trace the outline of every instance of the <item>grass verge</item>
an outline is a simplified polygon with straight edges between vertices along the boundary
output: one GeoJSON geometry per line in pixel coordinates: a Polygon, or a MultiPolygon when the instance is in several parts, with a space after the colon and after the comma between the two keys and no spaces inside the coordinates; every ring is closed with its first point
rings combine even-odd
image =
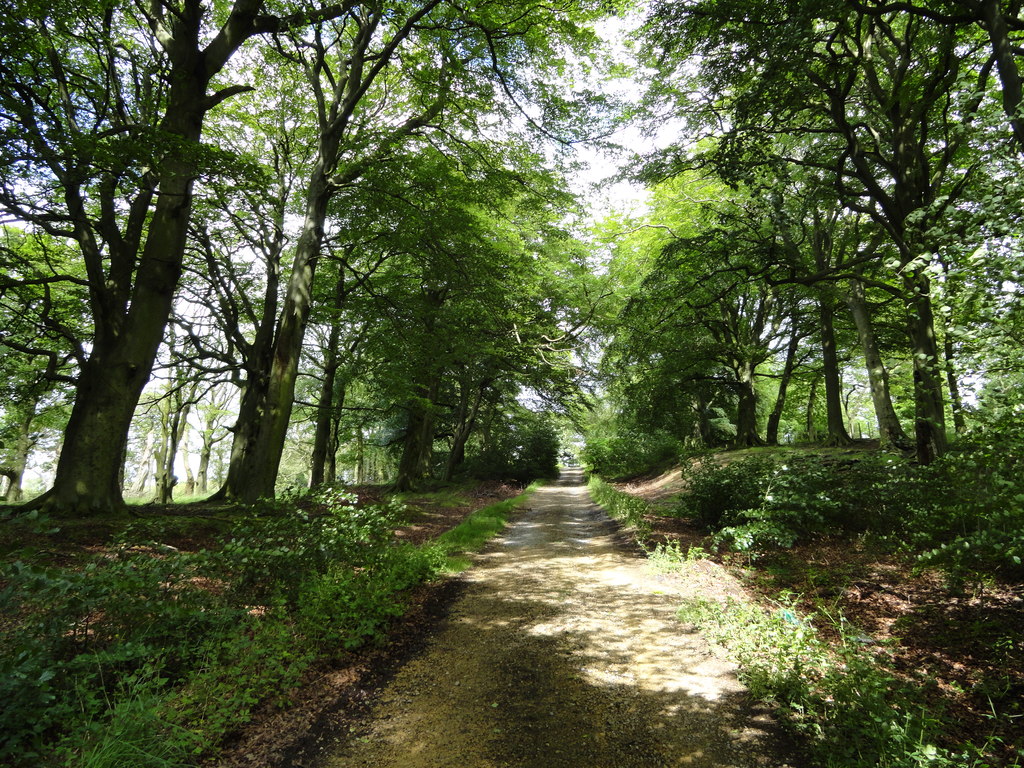
{"type": "Polygon", "coordinates": [[[518,496],[485,507],[471,514],[457,526],[446,532],[433,542],[423,545],[424,549],[432,549],[440,554],[443,559],[442,573],[457,573],[465,570],[472,564],[468,554],[481,548],[485,542],[497,534],[505,527],[509,514],[541,485],[543,481],[535,481],[518,496]]]}
{"type": "Polygon", "coordinates": [[[596,503],[603,507],[610,516],[632,529],[633,537],[642,545],[652,531],[646,516],[650,511],[650,507],[644,500],[620,491],[610,484],[595,475],[591,475],[588,482],[588,488],[592,497],[596,503]]]}

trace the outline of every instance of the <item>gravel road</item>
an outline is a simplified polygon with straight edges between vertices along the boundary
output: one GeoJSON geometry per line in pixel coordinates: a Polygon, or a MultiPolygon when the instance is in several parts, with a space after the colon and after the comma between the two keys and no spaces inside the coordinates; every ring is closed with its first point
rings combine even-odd
{"type": "Polygon", "coordinates": [[[707,571],[670,578],[653,574],[642,557],[623,545],[615,525],[590,500],[579,471],[566,471],[559,481],[536,492],[505,532],[465,576],[470,583],[424,652],[404,666],[380,695],[367,720],[323,758],[325,768],[637,768],[679,766],[707,768],[782,768],[787,765],[771,719],[749,702],[732,666],[673,617],[681,595],[722,588],[707,571]]]}

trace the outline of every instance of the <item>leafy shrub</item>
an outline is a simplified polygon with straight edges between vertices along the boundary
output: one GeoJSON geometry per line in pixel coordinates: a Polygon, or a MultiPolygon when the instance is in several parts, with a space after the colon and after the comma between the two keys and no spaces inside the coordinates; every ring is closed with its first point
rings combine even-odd
{"type": "Polygon", "coordinates": [[[928,467],[916,467],[888,454],[835,455],[834,454],[755,456],[721,465],[707,459],[693,465],[686,477],[690,492],[680,501],[679,513],[690,515],[712,532],[718,545],[753,554],[791,546],[815,534],[866,533],[904,542],[919,550],[952,540],[966,523],[965,510],[976,516],[981,512],[980,501],[970,504],[971,485],[948,464],[940,462],[928,467]]]}
{"type": "Polygon", "coordinates": [[[708,554],[701,546],[690,546],[684,553],[679,542],[674,540],[666,542],[658,542],[653,549],[646,550],[649,565],[655,572],[664,573],[670,573],[680,571],[689,564],[707,558],[708,554]]]}
{"type": "Polygon", "coordinates": [[[580,454],[581,461],[589,472],[609,478],[633,476],[675,464],[680,454],[681,446],[678,440],[664,432],[649,433],[634,431],[626,431],[613,437],[589,439],[580,454]]]}
{"type": "Polygon", "coordinates": [[[388,571],[369,570],[359,571],[341,565],[305,583],[297,609],[299,630],[316,647],[329,653],[356,648],[375,636],[384,622],[402,612],[402,603],[396,599],[397,585],[390,580],[388,571]]]}
{"type": "MultiPolygon", "coordinates": [[[[1024,507],[1018,506],[996,511],[975,522],[976,528],[968,533],[958,535],[919,555],[919,562],[924,565],[941,567],[955,581],[960,581],[970,576],[985,574],[1000,574],[1010,579],[1024,575],[1024,507]]],[[[1024,497],[1017,502],[1024,502],[1024,497]]]]}
{"type": "Polygon", "coordinates": [[[745,510],[759,508],[763,502],[772,478],[777,468],[777,462],[770,458],[758,457],[750,457],[720,465],[711,460],[705,460],[694,463],[686,473],[685,479],[688,491],[680,503],[679,513],[693,517],[701,524],[713,530],[738,522],[737,514],[745,510]]]}
{"type": "Polygon", "coordinates": [[[311,650],[303,645],[294,626],[281,608],[247,615],[233,630],[209,637],[199,644],[199,661],[190,671],[182,685],[167,696],[166,713],[170,722],[192,734],[196,751],[208,751],[224,736],[251,719],[254,708],[269,698],[281,707],[287,704],[290,691],[296,687],[313,657],[311,650]]]}
{"type": "Polygon", "coordinates": [[[191,585],[194,568],[190,557],[173,553],[157,556],[146,548],[120,550],[111,557],[96,558],[78,571],[32,567],[16,562],[2,574],[8,586],[0,596],[0,612],[20,619],[3,625],[0,661],[0,693],[8,703],[0,712],[0,758],[25,762],[37,753],[44,741],[78,718],[101,721],[110,702],[127,681],[150,667],[152,658],[160,658],[164,676],[173,678],[194,662],[198,638],[211,631],[233,625],[238,611],[217,610],[216,597],[191,585]]]}
{"type": "Polygon", "coordinates": [[[335,563],[344,562],[356,567],[372,562],[389,544],[401,512],[401,505],[391,503],[380,506],[356,507],[352,496],[328,488],[311,496],[312,510],[297,506],[294,500],[265,501],[237,523],[220,550],[208,555],[207,566],[209,573],[220,578],[227,575],[234,598],[244,604],[260,603],[281,596],[292,606],[296,603],[304,581],[312,576],[326,573],[335,563]]]}

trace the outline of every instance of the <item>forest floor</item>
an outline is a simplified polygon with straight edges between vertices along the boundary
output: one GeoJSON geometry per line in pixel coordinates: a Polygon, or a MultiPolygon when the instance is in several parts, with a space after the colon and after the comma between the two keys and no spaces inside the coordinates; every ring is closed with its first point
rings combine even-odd
{"type": "MultiPolygon", "coordinates": [[[[847,637],[856,636],[896,673],[926,691],[931,706],[950,723],[946,733],[949,744],[990,742],[990,753],[1002,757],[1007,765],[1015,764],[1024,714],[1024,585],[992,582],[950,586],[937,571],[917,569],[912,559],[886,552],[863,538],[832,538],[815,539],[752,564],[745,556],[724,554],[713,557],[768,603],[789,592],[809,615],[817,614],[815,625],[822,636],[838,643],[841,623],[847,637]]],[[[706,534],[689,519],[670,515],[676,499],[687,490],[679,468],[619,485],[620,490],[647,500],[657,513],[647,516],[653,541],[679,541],[683,551],[692,546],[710,549],[706,534]]]]}

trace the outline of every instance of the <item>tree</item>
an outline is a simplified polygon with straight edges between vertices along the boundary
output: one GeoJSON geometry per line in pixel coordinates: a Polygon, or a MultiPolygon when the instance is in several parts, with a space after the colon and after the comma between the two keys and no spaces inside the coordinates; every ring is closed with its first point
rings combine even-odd
{"type": "Polygon", "coordinates": [[[240,47],[252,36],[308,25],[311,21],[344,13],[347,7],[335,6],[313,11],[301,8],[285,18],[266,14],[262,0],[237,0],[223,9],[193,0],[161,0],[148,4],[29,4],[0,21],[5,42],[0,71],[5,87],[0,95],[0,174],[0,204],[5,214],[77,245],[87,280],[92,327],[53,487],[38,503],[59,514],[88,515],[122,508],[119,477],[130,421],[153,366],[181,274],[195,179],[217,159],[200,141],[206,116],[222,102],[248,87],[235,84],[218,84],[217,79],[240,47]]]}
{"type": "Polygon", "coordinates": [[[1024,34],[1024,9],[1016,2],[1005,3],[1000,0],[949,0],[945,2],[918,5],[912,2],[889,3],[885,0],[854,3],[857,8],[866,13],[879,16],[891,16],[897,13],[909,13],[952,30],[966,42],[974,37],[971,28],[977,26],[986,36],[1000,83],[1002,107],[1019,150],[1024,150],[1024,119],[1021,115],[1021,107],[1024,100],[1024,79],[1021,74],[1020,59],[1022,55],[1021,39],[1024,34]]]}
{"type": "MultiPolygon", "coordinates": [[[[757,376],[758,368],[774,356],[782,339],[781,329],[786,312],[780,303],[778,292],[763,282],[749,281],[744,266],[733,259],[734,253],[759,246],[736,230],[710,226],[700,235],[683,239],[667,233],[658,254],[634,295],[627,302],[612,350],[621,349],[616,364],[617,372],[637,364],[673,377],[665,384],[678,387],[683,383],[700,384],[715,382],[728,391],[736,406],[734,445],[741,446],[759,445],[757,376]]],[[[667,195],[658,200],[667,207],[654,211],[654,221],[676,221],[680,212],[671,210],[675,199],[667,195]]],[[[668,186],[685,195],[685,187],[677,184],[668,186]]],[[[707,402],[697,405],[698,412],[706,410],[707,402]]],[[[675,226],[667,225],[667,232],[675,232],[675,226]]]]}
{"type": "Polygon", "coordinates": [[[529,79],[563,60],[556,47],[565,42],[593,41],[576,26],[594,12],[584,6],[568,10],[529,3],[468,9],[439,0],[423,0],[393,7],[363,5],[332,23],[329,33],[296,38],[280,52],[302,69],[315,102],[318,122],[317,154],[305,193],[304,218],[275,335],[266,402],[256,420],[253,437],[232,464],[224,489],[225,496],[250,500],[272,494],[291,414],[303,339],[314,293],[314,279],[324,240],[330,204],[339,192],[356,184],[372,167],[392,165],[408,141],[425,148],[432,141],[460,144],[459,134],[469,129],[478,132],[499,115],[517,105],[516,99],[544,94],[544,107],[551,111],[561,100],[529,79]],[[564,31],[557,37],[538,31],[554,27],[564,31]]]}
{"type": "MultiPolygon", "coordinates": [[[[946,449],[943,389],[935,329],[931,276],[935,253],[953,221],[971,211],[979,211],[981,147],[993,140],[984,97],[992,64],[982,57],[977,40],[961,39],[953,28],[931,25],[912,15],[867,13],[850,3],[813,4],[793,1],[784,5],[731,2],[690,5],[666,3],[656,7],[652,35],[669,54],[666,69],[681,66],[680,50],[702,52],[700,76],[720,99],[714,107],[728,110],[730,123],[715,159],[729,178],[763,162],[776,134],[805,136],[813,151],[802,155],[783,154],[786,163],[817,168],[831,179],[843,204],[873,220],[889,242],[875,254],[886,259],[900,279],[915,377],[915,432],[919,459],[926,463],[946,449]],[[736,67],[737,58],[753,62],[750,66],[736,67]]],[[[708,121],[716,113],[703,109],[708,121]]]]}

